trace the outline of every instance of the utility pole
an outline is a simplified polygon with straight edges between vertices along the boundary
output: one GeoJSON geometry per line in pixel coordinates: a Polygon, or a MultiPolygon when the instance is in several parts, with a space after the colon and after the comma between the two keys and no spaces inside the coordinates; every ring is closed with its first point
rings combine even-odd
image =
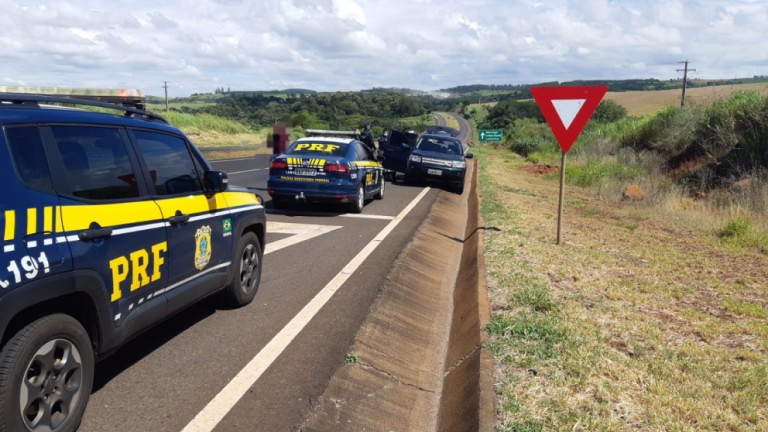
{"type": "Polygon", "coordinates": [[[681,109],[684,105],[685,99],[685,95],[687,84],[687,75],[688,71],[696,71],[696,69],[689,69],[688,66],[688,60],[685,60],[678,63],[684,63],[684,69],[677,69],[676,71],[684,71],[683,84],[681,100],[681,109]]]}
{"type": "Polygon", "coordinates": [[[168,83],[167,81],[163,81],[163,86],[165,93],[165,111],[167,112],[169,108],[168,103],[168,83]]]}

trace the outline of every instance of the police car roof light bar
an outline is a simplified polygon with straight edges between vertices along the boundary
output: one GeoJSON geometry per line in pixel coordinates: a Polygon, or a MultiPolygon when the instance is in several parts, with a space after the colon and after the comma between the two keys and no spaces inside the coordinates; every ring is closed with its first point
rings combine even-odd
{"type": "Polygon", "coordinates": [[[360,133],[353,131],[328,130],[316,129],[306,129],[304,134],[308,137],[356,137],[360,133]]]}
{"type": "Polygon", "coordinates": [[[91,106],[123,111],[126,116],[142,118],[149,120],[157,120],[168,124],[166,119],[161,116],[146,110],[146,98],[141,90],[133,89],[76,89],[45,87],[18,87],[0,86],[0,108],[3,104],[25,104],[40,107],[39,102],[58,103],[65,104],[91,106]]]}

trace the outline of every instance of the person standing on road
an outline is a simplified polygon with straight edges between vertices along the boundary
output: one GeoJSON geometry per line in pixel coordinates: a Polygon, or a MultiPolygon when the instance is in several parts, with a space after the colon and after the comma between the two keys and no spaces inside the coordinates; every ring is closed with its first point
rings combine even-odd
{"type": "Polygon", "coordinates": [[[362,142],[370,149],[372,153],[375,153],[376,149],[370,123],[367,123],[364,129],[361,134],[362,142]]]}

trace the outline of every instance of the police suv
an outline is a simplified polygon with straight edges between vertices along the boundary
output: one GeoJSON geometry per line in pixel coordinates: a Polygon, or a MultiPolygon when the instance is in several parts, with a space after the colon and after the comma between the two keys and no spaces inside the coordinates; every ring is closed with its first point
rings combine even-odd
{"type": "Polygon", "coordinates": [[[219,292],[234,306],[250,304],[259,286],[265,236],[265,213],[261,198],[249,190],[229,186],[226,173],[214,170],[182,132],[140,106],[123,106],[136,95],[111,97],[90,96],[90,100],[0,92],[0,237],[0,432],[37,431],[73,431],[79,425],[91,392],[95,363],[130,338],[200,299],[219,292]],[[71,108],[74,104],[97,106],[103,112],[71,108]]]}

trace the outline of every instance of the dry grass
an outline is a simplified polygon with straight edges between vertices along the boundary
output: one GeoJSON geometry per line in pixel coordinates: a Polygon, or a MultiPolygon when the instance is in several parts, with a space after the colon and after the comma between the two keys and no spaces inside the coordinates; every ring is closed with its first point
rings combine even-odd
{"type": "Polygon", "coordinates": [[[205,149],[203,152],[206,158],[210,160],[214,160],[234,158],[251,157],[257,154],[272,154],[272,149],[267,147],[266,142],[266,129],[255,133],[228,134],[212,132],[209,131],[205,132],[190,128],[184,130],[184,132],[197,147],[205,149]],[[243,147],[240,149],[212,150],[217,147],[243,147]]]}
{"type": "Polygon", "coordinates": [[[489,346],[497,357],[498,431],[572,430],[577,431],[713,431],[768,431],[768,256],[751,248],[732,248],[680,215],[693,211],[703,218],[707,209],[693,210],[685,200],[649,208],[607,199],[586,190],[567,186],[562,246],[555,245],[558,189],[557,181],[521,170],[523,160],[507,151],[480,147],[482,209],[485,226],[489,294],[494,309],[489,346]]]}
{"type": "MultiPolygon", "coordinates": [[[[605,98],[613,101],[625,107],[631,116],[642,116],[656,113],[660,109],[666,106],[679,106],[682,90],[677,88],[670,90],[646,91],[608,92],[605,98]]],[[[768,94],[768,83],[753,83],[751,84],[744,84],[688,88],[686,92],[686,103],[710,104],[716,100],[722,99],[739,90],[757,90],[768,94]]]]}

